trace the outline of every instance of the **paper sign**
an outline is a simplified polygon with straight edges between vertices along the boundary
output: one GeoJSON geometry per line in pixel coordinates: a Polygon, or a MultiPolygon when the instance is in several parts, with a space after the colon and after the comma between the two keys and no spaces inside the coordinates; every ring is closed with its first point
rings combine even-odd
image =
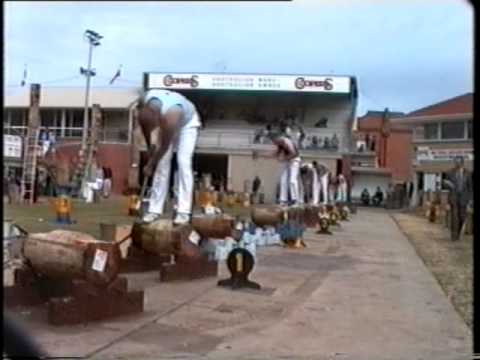
{"type": "Polygon", "coordinates": [[[95,253],[95,255],[94,260],[92,265],[92,269],[99,272],[103,272],[105,268],[107,260],[108,254],[107,252],[99,249],[97,249],[95,253]]]}
{"type": "Polygon", "coordinates": [[[196,245],[198,245],[200,241],[200,236],[196,231],[192,231],[189,236],[189,240],[196,245]]]}
{"type": "Polygon", "coordinates": [[[211,206],[209,207],[205,207],[205,214],[210,215],[215,215],[216,211],[215,212],[215,207],[211,207],[211,206]]]}

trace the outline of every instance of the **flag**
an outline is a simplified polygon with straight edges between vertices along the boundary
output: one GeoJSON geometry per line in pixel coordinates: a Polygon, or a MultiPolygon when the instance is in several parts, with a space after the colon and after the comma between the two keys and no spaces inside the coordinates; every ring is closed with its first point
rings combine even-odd
{"type": "Polygon", "coordinates": [[[25,65],[23,74],[23,78],[21,82],[21,85],[22,87],[26,85],[27,73],[27,66],[25,65]]]}
{"type": "Polygon", "coordinates": [[[120,77],[121,73],[121,69],[122,65],[121,64],[119,68],[113,77],[110,81],[110,85],[113,84],[114,81],[119,77],[120,77]]]}

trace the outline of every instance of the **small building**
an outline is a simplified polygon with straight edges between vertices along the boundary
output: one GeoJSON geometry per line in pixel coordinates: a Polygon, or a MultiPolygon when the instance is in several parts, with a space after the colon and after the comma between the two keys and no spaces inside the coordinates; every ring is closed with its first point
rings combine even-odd
{"type": "Polygon", "coordinates": [[[378,187],[385,193],[389,185],[401,184],[410,182],[412,178],[411,167],[411,150],[412,130],[398,124],[396,120],[406,114],[399,112],[391,112],[387,109],[384,111],[369,111],[363,116],[358,118],[357,123],[357,128],[353,136],[355,140],[358,160],[352,168],[354,182],[352,190],[352,197],[359,199],[361,192],[366,188],[372,195],[378,187]],[[365,158],[361,159],[360,154],[365,154],[365,158]],[[367,155],[371,156],[369,159],[367,155]]]}
{"type": "MultiPolygon", "coordinates": [[[[441,189],[445,173],[453,168],[453,159],[457,156],[462,156],[468,169],[473,170],[473,133],[472,129],[473,113],[473,93],[468,93],[416,110],[395,121],[399,125],[409,127],[413,132],[413,149],[411,161],[412,170],[414,175],[414,192],[421,195],[423,191],[441,189]]],[[[414,204],[418,202],[420,196],[414,196],[414,204]]]]}

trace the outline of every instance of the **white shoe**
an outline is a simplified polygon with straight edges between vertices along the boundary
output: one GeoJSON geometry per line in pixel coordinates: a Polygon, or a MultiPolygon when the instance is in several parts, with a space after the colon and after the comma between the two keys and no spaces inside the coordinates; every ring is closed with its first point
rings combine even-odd
{"type": "Polygon", "coordinates": [[[184,214],[180,213],[178,214],[177,214],[173,222],[175,226],[176,225],[180,225],[188,223],[190,220],[190,215],[188,214],[184,214]]]}
{"type": "Polygon", "coordinates": [[[143,222],[148,223],[154,222],[156,220],[160,217],[160,214],[154,213],[148,213],[142,218],[143,222]]]}

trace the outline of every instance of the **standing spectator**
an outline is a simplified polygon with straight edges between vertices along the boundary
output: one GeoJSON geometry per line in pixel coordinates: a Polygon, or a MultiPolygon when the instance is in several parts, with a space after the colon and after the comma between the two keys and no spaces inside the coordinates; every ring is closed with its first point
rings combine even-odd
{"type": "Polygon", "coordinates": [[[56,142],[56,136],[55,131],[51,130],[47,132],[48,139],[50,147],[49,148],[50,151],[55,152],[56,142]]]}
{"type": "Polygon", "coordinates": [[[347,182],[343,174],[339,174],[337,178],[337,201],[341,203],[345,203],[347,200],[347,195],[348,191],[347,182]]]}
{"type": "Polygon", "coordinates": [[[103,188],[102,195],[104,198],[108,198],[110,194],[111,189],[111,185],[110,170],[108,167],[103,167],[104,178],[103,181],[103,188]]]}
{"type": "Polygon", "coordinates": [[[371,141],[371,145],[370,149],[373,153],[375,151],[376,147],[376,137],[374,136],[372,136],[371,141]]]}
{"type": "Polygon", "coordinates": [[[366,150],[369,151],[371,150],[371,139],[369,134],[367,133],[365,136],[365,142],[366,150]]]}
{"type": "Polygon", "coordinates": [[[252,185],[252,192],[255,197],[260,189],[261,183],[261,181],[258,175],[254,178],[252,185]]]}
{"type": "Polygon", "coordinates": [[[42,156],[45,156],[48,152],[50,149],[50,143],[49,134],[50,132],[48,126],[46,129],[41,132],[40,137],[42,149],[42,156]]]}
{"type": "Polygon", "coordinates": [[[318,139],[316,135],[315,134],[312,138],[312,148],[314,149],[318,149],[318,139]]]}
{"type": "Polygon", "coordinates": [[[465,221],[467,207],[473,196],[473,186],[472,173],[464,167],[464,161],[463,157],[459,156],[454,159],[455,167],[448,172],[444,182],[450,191],[449,194],[449,202],[451,209],[450,223],[451,239],[453,241],[459,240],[460,236],[461,228],[465,221]]]}
{"type": "Polygon", "coordinates": [[[335,204],[336,195],[337,189],[337,180],[335,176],[331,173],[329,175],[328,188],[329,186],[329,195],[328,193],[329,200],[328,198],[329,203],[331,203],[335,204]]]}

